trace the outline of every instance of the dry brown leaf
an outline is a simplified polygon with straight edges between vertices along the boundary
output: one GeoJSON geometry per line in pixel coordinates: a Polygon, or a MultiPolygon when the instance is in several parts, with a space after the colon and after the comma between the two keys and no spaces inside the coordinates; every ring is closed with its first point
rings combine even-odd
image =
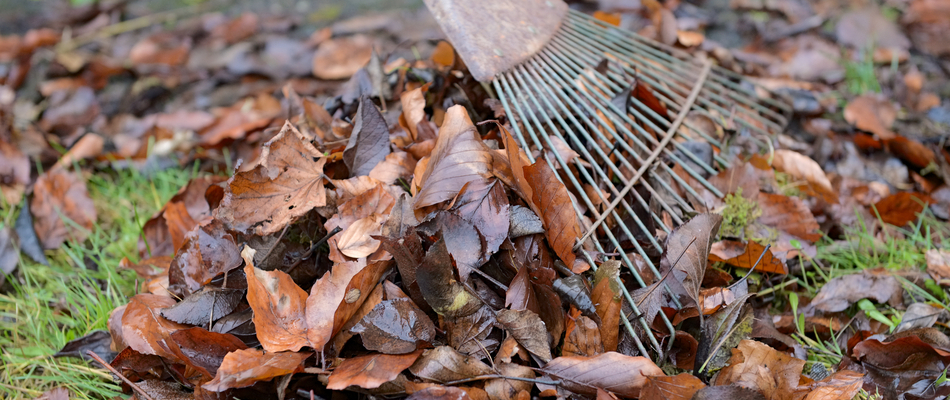
{"type": "Polygon", "coordinates": [[[750,269],[759,261],[758,265],[755,267],[756,271],[770,273],[787,274],[788,270],[786,265],[772,254],[771,250],[766,250],[764,246],[754,241],[743,243],[739,241],[729,240],[723,240],[713,244],[710,249],[709,260],[715,262],[721,262],[741,268],[750,269]],[[761,261],[758,260],[761,255],[761,261]]]}
{"type": "Polygon", "coordinates": [[[852,304],[864,298],[870,298],[875,300],[879,303],[889,303],[893,306],[901,305],[903,289],[899,281],[886,270],[878,269],[865,270],[860,273],[841,276],[828,281],[819,291],[811,303],[816,309],[825,312],[835,312],[844,311],[852,304]]]}
{"type": "Polygon", "coordinates": [[[586,316],[581,316],[578,311],[573,318],[567,319],[566,328],[566,334],[562,351],[562,355],[567,356],[583,356],[588,357],[604,353],[604,347],[601,338],[599,329],[596,323],[586,316]]]}
{"type": "Polygon", "coordinates": [[[931,249],[926,252],[927,273],[930,274],[933,279],[939,282],[943,285],[950,285],[950,251],[935,249],[931,249]]]}
{"type": "Polygon", "coordinates": [[[856,98],[849,102],[844,109],[844,117],[847,122],[862,130],[875,134],[880,139],[887,140],[892,139],[897,136],[891,129],[897,115],[897,111],[892,103],[884,97],[871,94],[867,94],[856,98]]]}
{"type": "Polygon", "coordinates": [[[348,78],[369,62],[372,57],[373,47],[373,40],[369,37],[362,34],[348,37],[336,38],[323,41],[314,53],[312,71],[317,78],[330,80],[348,78]]]}
{"type": "Polygon", "coordinates": [[[799,153],[790,150],[780,149],[775,151],[773,161],[773,166],[778,170],[786,173],[797,179],[802,179],[808,182],[809,186],[825,200],[830,203],[838,203],[837,196],[829,180],[822,169],[819,164],[810,158],[799,153]]]}
{"type": "Polygon", "coordinates": [[[343,390],[350,386],[358,386],[365,389],[374,389],[385,383],[393,380],[404,370],[412,365],[422,353],[422,349],[406,354],[398,355],[372,354],[345,359],[328,377],[327,389],[334,390],[343,390]]]}
{"type": "Polygon", "coordinates": [[[408,177],[412,176],[416,166],[416,160],[406,152],[401,151],[397,151],[389,154],[372,169],[369,173],[369,177],[373,178],[385,184],[395,184],[399,178],[408,180],[408,177]]]}
{"type": "Polygon", "coordinates": [[[717,386],[734,384],[738,386],[756,390],[766,395],[768,399],[789,399],[798,390],[801,373],[806,361],[794,358],[776,350],[762,343],[750,340],[743,340],[734,351],[727,367],[723,368],[715,378],[714,383],[717,386]]]}
{"type": "Polygon", "coordinates": [[[806,390],[810,390],[803,400],[849,400],[855,398],[862,388],[864,381],[864,374],[849,370],[839,370],[830,376],[820,381],[809,384],[806,390]]]}
{"type": "Polygon", "coordinates": [[[565,388],[573,392],[595,396],[597,388],[612,392],[624,397],[634,398],[639,397],[641,388],[646,384],[647,376],[653,376],[664,375],[663,371],[648,358],[627,356],[616,352],[608,352],[594,357],[564,356],[556,358],[542,368],[543,372],[560,380],[565,388]]]}
{"type": "Polygon", "coordinates": [[[447,109],[445,120],[440,130],[437,142],[421,179],[421,190],[416,194],[413,208],[418,209],[437,204],[454,198],[467,183],[489,178],[491,174],[492,155],[479,136],[464,107],[458,105],[447,109]]]}
{"type": "Polygon", "coordinates": [[[93,202],[89,197],[84,179],[79,174],[71,173],[61,169],[46,171],[37,180],[34,186],[32,200],[30,209],[33,215],[33,225],[44,249],[57,249],[67,240],[73,240],[79,242],[85,240],[95,223],[97,215],[93,202]],[[65,223],[64,218],[73,221],[76,225],[65,223]]]}
{"type": "MultiPolygon", "coordinates": [[[[524,167],[525,177],[533,192],[533,203],[537,208],[544,224],[546,238],[551,247],[562,261],[569,267],[573,267],[576,256],[573,251],[573,247],[582,233],[572,201],[568,190],[547,163],[542,159],[529,166],[524,167]]],[[[573,271],[578,274],[584,271],[573,271]]]]}
{"type": "MultiPolygon", "coordinates": [[[[508,379],[492,379],[485,382],[485,390],[491,400],[513,400],[518,399],[518,394],[531,391],[533,384],[527,381],[508,379]]],[[[499,374],[508,377],[513,377],[531,379],[535,378],[535,374],[533,369],[525,366],[509,363],[497,363],[495,366],[499,374]]]]}
{"type": "Polygon", "coordinates": [[[247,300],[254,312],[253,319],[258,339],[267,352],[296,351],[305,346],[311,346],[307,334],[307,323],[304,318],[305,305],[308,297],[306,291],[300,288],[287,273],[278,270],[266,271],[254,267],[253,262],[254,250],[246,246],[242,253],[246,265],[244,269],[248,287],[247,300]]]}
{"type": "Polygon", "coordinates": [[[308,329],[307,336],[310,342],[310,346],[315,349],[322,349],[326,344],[359,309],[362,304],[369,296],[374,288],[390,265],[390,261],[380,261],[367,264],[365,259],[351,262],[338,263],[314,284],[306,301],[305,319],[308,329]]]}
{"type": "Polygon", "coordinates": [[[303,371],[303,361],[313,354],[308,352],[303,353],[285,352],[274,353],[253,349],[246,349],[232,352],[226,355],[214,379],[201,386],[206,390],[218,392],[233,388],[238,388],[250,386],[257,382],[269,380],[276,377],[303,371]]]}
{"type": "Polygon", "coordinates": [[[520,345],[546,363],[552,359],[547,331],[544,323],[537,314],[529,310],[513,310],[503,309],[497,312],[497,320],[516,340],[520,345]]]}
{"type": "Polygon", "coordinates": [[[387,219],[387,215],[373,214],[367,217],[363,218],[356,221],[342,232],[338,238],[337,245],[339,251],[348,257],[355,258],[359,258],[366,257],[374,253],[380,247],[380,241],[372,237],[380,234],[383,225],[387,219]]]}
{"type": "Polygon", "coordinates": [[[441,346],[427,351],[408,369],[415,375],[420,378],[439,383],[443,383],[485,375],[492,374],[492,369],[486,364],[473,357],[466,356],[447,346],[441,346]]]}
{"type": "Polygon", "coordinates": [[[595,273],[594,280],[594,287],[591,293],[591,299],[594,303],[597,314],[602,322],[600,326],[600,335],[605,351],[616,351],[619,342],[620,317],[622,306],[622,296],[619,278],[620,268],[620,262],[616,260],[610,260],[602,264],[595,273]]]}
{"type": "Polygon", "coordinates": [[[240,266],[242,261],[235,238],[228,232],[218,220],[211,220],[210,222],[191,231],[185,235],[183,244],[169,266],[168,277],[170,285],[180,289],[185,294],[196,291],[216,277],[240,266]]]}
{"type": "Polygon", "coordinates": [[[400,122],[404,128],[408,131],[410,138],[414,142],[420,142],[430,139],[424,132],[420,132],[419,124],[429,124],[424,110],[426,102],[425,97],[425,93],[428,88],[428,84],[421,87],[402,93],[400,99],[403,112],[400,117],[400,122]]]}
{"type": "Polygon", "coordinates": [[[700,379],[688,373],[683,373],[673,376],[653,376],[647,377],[647,382],[641,392],[640,400],[688,400],[692,398],[695,393],[706,386],[700,379]]]}
{"type": "Polygon", "coordinates": [[[290,122],[284,125],[279,134],[265,144],[261,154],[261,163],[250,171],[236,173],[228,182],[226,193],[215,215],[231,229],[242,232],[253,232],[258,235],[266,235],[278,232],[313,208],[326,206],[323,167],[326,160],[290,122]]]}

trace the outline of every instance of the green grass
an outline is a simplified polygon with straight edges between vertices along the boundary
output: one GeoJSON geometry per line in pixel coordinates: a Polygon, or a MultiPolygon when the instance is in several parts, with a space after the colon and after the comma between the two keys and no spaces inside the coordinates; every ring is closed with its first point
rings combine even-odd
{"type": "MultiPolygon", "coordinates": [[[[0,348],[0,398],[32,398],[56,386],[64,386],[72,392],[72,398],[89,399],[111,398],[121,393],[118,385],[113,383],[110,374],[79,359],[51,357],[69,341],[99,329],[106,329],[109,314],[116,306],[126,303],[128,297],[135,292],[136,277],[133,271],[116,269],[123,256],[138,261],[137,246],[142,225],[155,212],[195,174],[192,170],[166,170],[148,178],[133,171],[101,171],[89,177],[87,184],[98,214],[98,222],[84,243],[68,243],[58,250],[46,252],[51,265],[45,266],[33,262],[23,255],[15,276],[10,277],[14,290],[0,295],[0,348]]],[[[0,226],[11,226],[19,211],[16,207],[5,207],[0,226]]]]}

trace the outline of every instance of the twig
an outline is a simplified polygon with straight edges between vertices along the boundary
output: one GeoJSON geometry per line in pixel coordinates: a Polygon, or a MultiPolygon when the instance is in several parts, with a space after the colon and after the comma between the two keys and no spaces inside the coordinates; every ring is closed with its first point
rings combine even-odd
{"type": "Polygon", "coordinates": [[[134,390],[147,400],[155,400],[149,396],[149,394],[132,382],[130,380],[120,373],[108,363],[104,361],[101,357],[91,350],[87,350],[86,354],[102,365],[103,367],[107,369],[122,380],[127,384],[134,390]]]}
{"type": "Polygon", "coordinates": [[[316,242],[288,268],[285,272],[289,273],[299,265],[303,261],[310,258],[315,250],[321,245],[325,243],[333,236],[343,230],[339,227],[335,227],[334,229],[329,232],[322,238],[316,242]]]}
{"type": "Polygon", "coordinates": [[[606,209],[602,212],[600,217],[593,223],[586,234],[578,240],[573,250],[576,251],[594,233],[601,223],[603,223],[617,205],[622,201],[625,196],[635,185],[646,171],[670,142],[695,102],[706,80],[711,68],[711,63],[707,60],[704,64],[703,68],[698,79],[695,83],[689,96],[683,105],[677,117],[670,126],[668,130],[663,138],[656,148],[643,163],[626,185],[606,209]]]}
{"type": "Polygon", "coordinates": [[[146,15],[144,16],[123,21],[110,25],[98,30],[81,35],[59,44],[54,50],[58,53],[62,53],[70,51],[93,41],[103,39],[123,33],[139,29],[145,28],[166,19],[176,18],[182,15],[190,15],[199,13],[210,7],[207,2],[178,9],[146,15]]]}
{"type": "Polygon", "coordinates": [[[476,381],[491,379],[508,379],[527,382],[549,385],[560,385],[561,381],[560,380],[554,381],[530,378],[516,377],[497,374],[491,374],[487,375],[483,375],[449,382],[442,384],[447,386],[454,385],[476,381]]]}

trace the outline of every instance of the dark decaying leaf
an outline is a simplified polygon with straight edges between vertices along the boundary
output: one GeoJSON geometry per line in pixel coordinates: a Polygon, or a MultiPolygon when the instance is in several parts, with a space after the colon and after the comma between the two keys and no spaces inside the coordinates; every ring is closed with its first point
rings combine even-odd
{"type": "Polygon", "coordinates": [[[901,297],[903,290],[900,283],[888,272],[882,269],[864,270],[860,273],[847,275],[832,279],[821,288],[811,303],[816,309],[826,312],[836,312],[845,310],[852,304],[864,298],[870,298],[875,300],[879,303],[888,303],[892,305],[901,305],[901,297]]]}
{"type": "Polygon", "coordinates": [[[13,272],[19,262],[19,252],[13,238],[14,234],[12,229],[8,227],[0,228],[0,286],[4,283],[6,276],[13,272]]]}
{"type": "Polygon", "coordinates": [[[15,222],[15,228],[20,250],[26,255],[38,263],[44,265],[49,265],[49,264],[33,225],[32,216],[30,209],[30,204],[25,197],[20,203],[20,211],[15,222]]]}
{"type": "Polygon", "coordinates": [[[461,283],[467,282],[472,270],[477,268],[486,262],[490,253],[486,249],[484,238],[472,223],[464,219],[455,212],[439,211],[432,220],[419,225],[419,230],[430,236],[434,236],[441,232],[447,251],[455,262],[461,283]]]}
{"type": "Polygon", "coordinates": [[[73,357],[85,359],[89,358],[85,351],[92,351],[110,363],[118,353],[111,350],[112,338],[109,332],[104,330],[95,330],[84,336],[69,341],[63,348],[53,355],[55,357],[73,357]]]}
{"type": "Polygon", "coordinates": [[[553,288],[561,297],[566,299],[571,304],[576,307],[586,316],[592,319],[596,322],[600,321],[593,303],[591,297],[590,289],[586,279],[581,275],[571,275],[573,276],[556,279],[553,283],[553,288]]]}
{"type": "Polygon", "coordinates": [[[176,358],[163,348],[160,343],[176,330],[188,328],[187,326],[172,322],[160,316],[160,310],[176,304],[172,298],[150,294],[137,294],[130,299],[121,317],[121,334],[123,339],[132,349],[143,354],[156,355],[172,359],[176,358]]]}
{"type": "Polygon", "coordinates": [[[490,351],[498,342],[494,339],[487,339],[496,321],[494,312],[489,306],[484,305],[475,312],[466,316],[457,318],[450,318],[445,321],[449,345],[461,353],[470,355],[481,356],[487,356],[484,352],[486,350],[490,351]]]}
{"type": "Polygon", "coordinates": [[[391,265],[391,261],[381,261],[367,263],[365,259],[355,262],[337,263],[312,286],[310,294],[306,301],[306,308],[305,315],[308,328],[307,334],[312,348],[321,349],[341,330],[344,325],[359,309],[362,304],[369,296],[386,271],[391,265]]]}
{"type": "MultiPolygon", "coordinates": [[[[422,246],[422,241],[415,229],[410,227],[405,231],[403,236],[396,238],[384,236],[377,237],[381,243],[381,247],[392,255],[396,263],[399,274],[402,280],[402,285],[412,300],[421,308],[429,311],[429,306],[425,301],[416,279],[416,270],[422,262],[425,256],[425,252],[422,246]]],[[[391,214],[388,223],[393,221],[394,216],[391,214]]],[[[395,205],[392,213],[396,212],[397,207],[395,205]]]]}
{"type": "Polygon", "coordinates": [[[304,360],[312,355],[308,352],[301,353],[287,352],[266,352],[254,349],[245,349],[228,353],[224,358],[213,380],[201,386],[205,389],[214,392],[220,392],[228,389],[246,387],[252,385],[257,382],[269,380],[275,377],[302,371],[304,360]]]}
{"type": "Polygon", "coordinates": [[[414,375],[420,378],[439,383],[448,382],[475,377],[492,373],[492,369],[486,364],[474,357],[466,356],[447,346],[440,346],[433,349],[425,351],[422,355],[409,369],[414,375]]]}
{"type": "Polygon", "coordinates": [[[513,310],[531,310],[536,312],[540,311],[537,302],[537,297],[534,291],[534,286],[530,279],[528,267],[522,267],[515,275],[506,291],[505,306],[513,310]]]}
{"type": "Polygon", "coordinates": [[[646,400],[690,400],[695,393],[706,386],[699,378],[687,373],[683,373],[673,376],[653,376],[647,377],[647,381],[641,392],[641,399],[646,400]]]}
{"type": "Polygon", "coordinates": [[[667,270],[672,270],[677,281],[681,282],[691,299],[698,305],[699,293],[708,261],[710,249],[718,233],[723,217],[717,214],[705,213],[697,216],[673,230],[668,237],[665,246],[663,267],[667,270]]]}
{"type": "Polygon", "coordinates": [[[601,321],[600,328],[600,335],[605,351],[616,351],[619,341],[620,318],[622,303],[621,283],[619,279],[620,267],[620,262],[616,260],[609,260],[601,265],[596,272],[594,278],[594,288],[591,294],[591,299],[595,306],[596,313],[601,321]]]}
{"type": "Polygon", "coordinates": [[[34,185],[32,202],[30,209],[33,214],[33,224],[36,234],[40,239],[44,249],[56,249],[67,240],[84,241],[96,222],[96,211],[93,203],[88,194],[84,178],[79,174],[69,172],[61,168],[57,168],[46,172],[38,177],[34,185]],[[72,221],[74,223],[65,223],[64,218],[72,221]]]}
{"type": "Polygon", "coordinates": [[[509,218],[510,218],[508,235],[512,239],[528,235],[540,233],[544,233],[543,223],[539,217],[529,208],[518,205],[511,205],[509,218]]]}
{"type": "Polygon", "coordinates": [[[488,178],[491,174],[492,155],[481,139],[463,106],[455,105],[446,111],[443,124],[440,129],[436,145],[420,181],[423,185],[415,197],[414,208],[418,209],[443,202],[452,199],[467,183],[488,178]]]}
{"type": "Polygon", "coordinates": [[[215,215],[231,229],[241,232],[253,232],[258,235],[266,235],[278,232],[287,225],[314,208],[326,206],[323,167],[326,160],[293,125],[286,123],[280,133],[263,146],[259,165],[247,172],[238,172],[229,180],[225,195],[215,215]]]}
{"type": "Polygon", "coordinates": [[[389,130],[385,120],[375,105],[369,97],[363,97],[360,101],[353,124],[353,130],[343,155],[343,159],[352,176],[368,175],[379,162],[386,158],[390,151],[389,130]]]}
{"type": "Polygon", "coordinates": [[[401,355],[372,354],[345,359],[340,365],[336,367],[328,378],[327,388],[333,390],[343,390],[350,386],[358,386],[365,389],[373,389],[396,378],[401,372],[412,365],[421,355],[422,349],[401,355]]]}
{"type": "Polygon", "coordinates": [[[211,332],[199,327],[177,330],[164,342],[171,352],[177,356],[176,358],[199,372],[204,376],[202,380],[210,380],[214,378],[218,369],[227,353],[248,348],[242,341],[233,335],[211,332]]]}
{"type": "Polygon", "coordinates": [[[185,294],[196,291],[220,274],[224,274],[240,266],[242,261],[238,244],[233,236],[225,230],[224,226],[216,220],[191,231],[185,237],[185,241],[170,264],[168,273],[169,283],[172,287],[181,287],[185,294]]]}
{"type": "Polygon", "coordinates": [[[244,270],[247,277],[248,286],[247,299],[254,312],[253,319],[259,341],[267,352],[298,351],[303,347],[312,345],[308,340],[307,322],[304,317],[306,304],[308,299],[307,293],[297,285],[287,273],[278,270],[264,271],[253,266],[254,250],[246,246],[242,254],[246,263],[244,270]]]}
{"type": "Polygon", "coordinates": [[[613,351],[592,357],[564,356],[556,358],[542,368],[544,373],[560,380],[565,388],[573,392],[590,395],[595,395],[599,388],[615,393],[619,396],[633,398],[639,397],[640,390],[646,384],[647,376],[665,375],[649,358],[628,356],[613,351]]]}
{"type": "Polygon", "coordinates": [[[709,375],[710,371],[717,371],[723,367],[729,362],[732,350],[751,335],[754,317],[753,309],[745,303],[752,295],[746,294],[702,321],[701,332],[693,369],[704,376],[709,375]]]}
{"type": "Polygon", "coordinates": [[[481,307],[482,303],[479,299],[467,291],[465,287],[454,278],[452,260],[446,247],[444,239],[441,239],[431,246],[423,261],[422,265],[416,270],[416,276],[419,287],[426,301],[436,313],[452,318],[458,318],[474,313],[481,307]]]}
{"type": "Polygon", "coordinates": [[[475,180],[468,183],[464,192],[456,202],[454,208],[458,215],[475,226],[485,239],[486,243],[486,252],[490,254],[497,252],[503,241],[509,236],[509,206],[503,183],[497,180],[475,180]]]}
{"type": "MultiPolygon", "coordinates": [[[[562,261],[569,267],[574,265],[575,256],[573,248],[577,240],[582,234],[569,192],[565,185],[558,179],[556,174],[544,160],[539,160],[534,164],[524,167],[525,178],[533,190],[533,202],[540,212],[540,217],[544,223],[545,235],[551,247],[562,261]]],[[[577,273],[584,271],[573,271],[577,273]]]]}
{"type": "Polygon", "coordinates": [[[513,310],[503,309],[497,312],[497,320],[516,340],[520,344],[528,351],[538,357],[541,361],[546,362],[550,361],[552,357],[548,338],[548,334],[544,323],[537,314],[529,310],[513,310]]]}
{"type": "Polygon", "coordinates": [[[435,337],[435,327],[431,320],[409,299],[392,299],[379,302],[350,332],[360,334],[364,346],[369,350],[377,351],[387,354],[403,354],[415,351],[418,346],[432,341],[435,337]]]}
{"type": "Polygon", "coordinates": [[[244,298],[244,291],[237,289],[224,289],[207,286],[187,296],[180,302],[161,311],[162,316],[169,320],[183,324],[196,325],[204,325],[218,320],[234,311],[244,298]]]}

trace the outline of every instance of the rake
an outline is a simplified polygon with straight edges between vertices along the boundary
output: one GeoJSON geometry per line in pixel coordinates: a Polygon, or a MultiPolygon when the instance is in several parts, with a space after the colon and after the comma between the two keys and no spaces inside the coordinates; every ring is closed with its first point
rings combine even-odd
{"type": "MultiPolygon", "coordinates": [[[[490,86],[507,113],[516,138],[525,149],[555,149],[560,140],[581,156],[568,162],[558,150],[543,158],[552,168],[578,172],[559,175],[577,196],[574,207],[579,216],[589,211],[597,219],[582,226],[587,232],[578,245],[592,236],[596,251],[616,253],[641,286],[646,286],[641,272],[654,275],[651,280],[661,280],[661,274],[650,258],[661,250],[657,232],[668,232],[696,212],[686,197],[703,198],[686,180],[717,197],[724,195],[705,178],[718,173],[714,164],[729,165],[709,147],[723,148],[723,144],[703,119],[758,137],[775,135],[783,129],[791,110],[787,102],[733,73],[693,58],[684,52],[615,27],[569,8],[560,0],[425,0],[426,4],[475,79],[490,86]],[[651,102],[627,95],[633,83],[649,85],[653,94],[651,102]],[[647,267],[640,271],[634,264],[633,253],[647,267]],[[585,191],[585,184],[600,190],[585,191]],[[600,211],[596,205],[610,204],[600,211]]],[[[662,359],[664,352],[647,320],[621,314],[622,323],[642,355],[655,354],[662,359]],[[644,339],[654,351],[648,352],[644,339]]],[[[642,315],[626,287],[620,285],[633,316],[642,315]]],[[[663,312],[659,314],[670,334],[669,346],[675,330],[663,312]]],[[[596,268],[590,253],[581,252],[592,267],[596,268]]]]}

